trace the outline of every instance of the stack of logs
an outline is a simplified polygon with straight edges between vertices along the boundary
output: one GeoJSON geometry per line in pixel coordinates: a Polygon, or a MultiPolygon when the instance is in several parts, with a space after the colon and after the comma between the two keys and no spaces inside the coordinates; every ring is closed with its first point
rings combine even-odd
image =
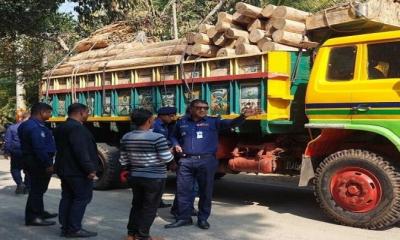
{"type": "Polygon", "coordinates": [[[186,39],[178,39],[176,40],[172,40],[160,42],[150,43],[131,42],[125,43],[115,44],[103,49],[94,49],[69,57],[65,62],[61,64],[55,69],[46,73],[46,75],[56,76],[101,71],[105,69],[113,69],[156,64],[171,63],[176,63],[180,61],[185,50],[186,46],[186,39]]]}
{"type": "Polygon", "coordinates": [[[87,51],[93,49],[98,49],[105,48],[113,44],[117,44],[123,42],[128,42],[133,40],[133,30],[129,23],[124,21],[120,21],[106,26],[97,30],[91,34],[88,38],[83,39],[76,43],[74,49],[79,53],[87,51]]]}
{"type": "Polygon", "coordinates": [[[204,24],[200,25],[198,33],[189,33],[187,36],[187,43],[193,45],[188,48],[187,54],[202,57],[222,57],[247,54],[253,54],[275,50],[294,51],[299,51],[300,48],[313,48],[319,44],[309,40],[305,34],[306,30],[305,21],[309,13],[289,7],[283,6],[276,6],[269,4],[263,8],[261,8],[241,2],[236,4],[236,12],[232,15],[222,11],[218,15],[218,19],[215,25],[204,24]]]}

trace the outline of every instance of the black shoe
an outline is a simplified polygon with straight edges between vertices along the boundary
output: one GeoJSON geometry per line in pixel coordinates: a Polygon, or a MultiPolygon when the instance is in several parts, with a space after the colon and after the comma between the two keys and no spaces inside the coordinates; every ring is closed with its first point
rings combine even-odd
{"type": "Polygon", "coordinates": [[[97,236],[97,233],[96,232],[92,232],[82,229],[78,231],[73,233],[66,233],[65,236],[67,238],[84,238],[93,237],[97,236]]]}
{"type": "Polygon", "coordinates": [[[57,223],[53,221],[48,221],[41,218],[36,218],[31,221],[25,223],[26,226],[47,226],[54,225],[57,223]]]}
{"type": "Polygon", "coordinates": [[[192,216],[198,216],[198,211],[197,210],[193,208],[191,215],[192,216]]]}
{"type": "Polygon", "coordinates": [[[205,220],[198,220],[197,224],[199,228],[204,229],[208,229],[210,228],[210,224],[205,220]]]}
{"type": "Polygon", "coordinates": [[[50,213],[46,211],[45,210],[41,217],[44,219],[48,219],[57,217],[59,215],[56,213],[50,213]]]}
{"type": "Polygon", "coordinates": [[[172,206],[172,204],[167,204],[162,201],[161,200],[159,207],[157,208],[167,208],[172,206]]]}
{"type": "Polygon", "coordinates": [[[187,219],[189,220],[177,220],[176,222],[163,226],[166,228],[175,228],[183,226],[186,226],[193,225],[193,223],[192,219],[187,219]]]}
{"type": "Polygon", "coordinates": [[[25,186],[23,190],[23,194],[29,194],[30,188],[26,186],[25,186]]]}

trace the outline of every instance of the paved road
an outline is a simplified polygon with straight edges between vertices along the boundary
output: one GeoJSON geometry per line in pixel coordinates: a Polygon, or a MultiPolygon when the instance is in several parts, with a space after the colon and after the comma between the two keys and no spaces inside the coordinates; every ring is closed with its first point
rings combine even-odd
{"type": "MultiPolygon", "coordinates": [[[[271,239],[288,240],[341,240],[345,239],[358,240],[400,239],[400,224],[387,230],[381,231],[373,231],[346,227],[335,224],[325,217],[315,203],[311,189],[299,189],[295,187],[295,179],[287,178],[282,182],[280,177],[272,177],[248,175],[229,175],[216,183],[213,213],[210,219],[211,226],[210,230],[202,230],[194,226],[166,230],[162,227],[172,220],[167,209],[161,209],[151,230],[152,234],[158,236],[163,236],[168,240],[215,240],[267,240],[271,239]]],[[[34,240],[39,239],[48,240],[59,239],[59,226],[43,227],[27,227],[23,225],[23,214],[26,200],[26,196],[15,196],[14,191],[14,186],[8,170],[10,162],[0,158],[0,240],[34,240]]],[[[130,209],[131,193],[129,189],[119,189],[111,191],[96,191],[92,202],[88,207],[84,223],[86,229],[98,231],[99,236],[93,239],[104,240],[116,240],[123,239],[130,209]]],[[[53,178],[45,198],[45,207],[52,212],[57,211],[60,196],[60,184],[57,178],[53,178]]],[[[173,179],[169,181],[164,199],[169,203],[173,200],[174,183],[173,179]]]]}

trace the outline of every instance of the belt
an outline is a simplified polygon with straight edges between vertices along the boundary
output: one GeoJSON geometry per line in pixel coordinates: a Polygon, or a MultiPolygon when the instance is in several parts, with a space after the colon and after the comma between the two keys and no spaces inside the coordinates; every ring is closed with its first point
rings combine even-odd
{"type": "Polygon", "coordinates": [[[203,154],[197,155],[187,154],[183,154],[183,158],[199,159],[209,158],[211,157],[215,157],[215,154],[203,154]]]}

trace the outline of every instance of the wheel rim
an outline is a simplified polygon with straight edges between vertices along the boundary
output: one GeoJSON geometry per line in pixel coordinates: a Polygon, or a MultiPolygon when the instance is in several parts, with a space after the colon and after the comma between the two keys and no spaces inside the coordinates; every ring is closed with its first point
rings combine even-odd
{"type": "Polygon", "coordinates": [[[333,176],[330,183],[330,192],[335,202],[341,207],[349,211],[360,213],[371,211],[379,205],[381,199],[382,191],[380,183],[377,177],[372,173],[364,168],[356,167],[347,167],[336,172],[333,176]]]}

